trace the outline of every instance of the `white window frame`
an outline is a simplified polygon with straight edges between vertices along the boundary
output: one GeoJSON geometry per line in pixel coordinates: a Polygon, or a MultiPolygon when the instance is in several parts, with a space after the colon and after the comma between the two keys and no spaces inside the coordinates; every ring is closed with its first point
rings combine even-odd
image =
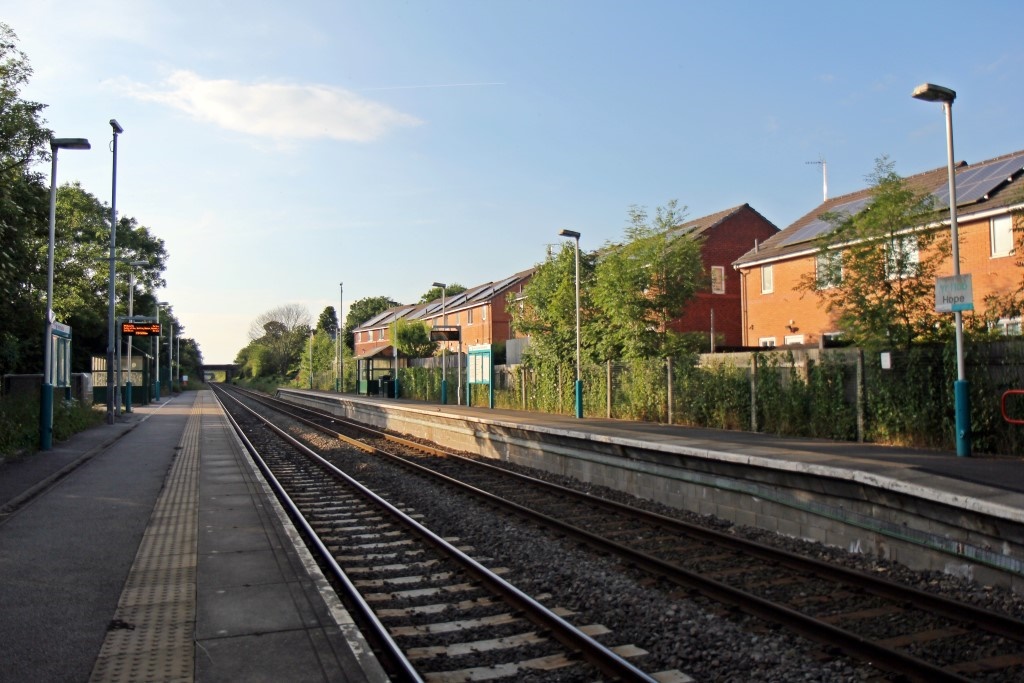
{"type": "Polygon", "coordinates": [[[834,288],[840,285],[843,277],[842,252],[837,250],[831,250],[829,251],[819,252],[815,257],[815,285],[818,290],[824,290],[834,288]],[[838,273],[835,273],[836,267],[835,261],[838,261],[838,273]]]}
{"type": "Polygon", "coordinates": [[[481,309],[482,322],[486,322],[487,320],[487,311],[489,306],[484,305],[481,309]]]}
{"type": "Polygon", "coordinates": [[[1002,334],[1006,336],[1020,336],[1022,333],[1022,318],[1019,316],[1011,318],[1000,318],[992,327],[996,329],[1002,334]]]}
{"type": "Polygon", "coordinates": [[[784,338],[784,345],[789,345],[804,344],[804,334],[795,334],[793,335],[786,335],[784,338]]]}
{"type": "Polygon", "coordinates": [[[776,345],[776,337],[760,337],[758,340],[758,346],[764,348],[774,348],[776,345]]]}
{"type": "Polygon", "coordinates": [[[991,248],[990,255],[994,258],[1009,256],[1014,255],[1013,217],[1009,214],[1005,215],[993,217],[990,221],[990,244],[991,248]]]}
{"type": "Polygon", "coordinates": [[[897,237],[885,247],[886,251],[885,268],[887,279],[892,280],[917,277],[919,273],[920,253],[917,237],[913,235],[903,235],[897,237]],[[904,258],[904,268],[899,272],[895,272],[892,255],[895,248],[900,249],[904,258]]]}
{"type": "Polygon", "coordinates": [[[473,309],[467,309],[467,325],[472,324],[473,322],[473,309]]]}
{"type": "Polygon", "coordinates": [[[764,294],[773,293],[774,287],[773,265],[761,265],[761,293],[764,294]]]}
{"type": "Polygon", "coordinates": [[[726,290],[725,267],[723,266],[711,266],[711,288],[712,294],[725,294],[726,290]]]}

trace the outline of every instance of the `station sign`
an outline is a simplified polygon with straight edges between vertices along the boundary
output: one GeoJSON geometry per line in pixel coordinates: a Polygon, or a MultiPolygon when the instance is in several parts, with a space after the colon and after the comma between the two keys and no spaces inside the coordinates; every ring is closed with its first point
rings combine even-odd
{"type": "Polygon", "coordinates": [[[935,312],[946,313],[960,311],[974,310],[972,279],[970,274],[937,278],[935,292],[935,312]]]}
{"type": "Polygon", "coordinates": [[[160,335],[161,331],[161,324],[153,322],[142,322],[129,320],[121,322],[121,334],[128,336],[137,336],[141,337],[156,336],[160,335]]]}

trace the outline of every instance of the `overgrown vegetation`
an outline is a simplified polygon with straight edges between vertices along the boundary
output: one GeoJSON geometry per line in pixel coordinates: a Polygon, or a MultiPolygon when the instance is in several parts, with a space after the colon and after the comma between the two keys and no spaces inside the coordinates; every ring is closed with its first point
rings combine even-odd
{"type": "MultiPolygon", "coordinates": [[[[36,451],[39,443],[39,396],[0,396],[0,460],[4,460],[36,451]]],[[[104,410],[78,401],[59,400],[54,402],[53,427],[53,439],[55,443],[66,440],[74,434],[90,427],[100,424],[104,421],[104,410]]]]}

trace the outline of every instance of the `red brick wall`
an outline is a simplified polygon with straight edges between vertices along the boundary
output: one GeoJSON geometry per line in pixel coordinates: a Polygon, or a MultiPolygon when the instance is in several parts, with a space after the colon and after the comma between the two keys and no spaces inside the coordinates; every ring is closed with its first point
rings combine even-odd
{"type": "MultiPolygon", "coordinates": [[[[829,315],[819,297],[812,293],[798,291],[797,285],[802,274],[814,271],[815,258],[813,254],[774,263],[774,293],[761,294],[761,275],[759,267],[744,270],[746,300],[744,344],[754,346],[761,337],[775,337],[778,345],[783,344],[785,336],[792,334],[804,334],[804,343],[817,344],[823,332],[837,331],[833,316],[829,315]],[[785,329],[790,320],[794,321],[795,333],[785,329]]],[[[961,273],[972,275],[975,310],[980,315],[985,309],[985,297],[992,294],[1006,294],[1020,286],[1024,277],[1024,268],[1016,264],[1018,255],[991,258],[991,252],[989,219],[959,222],[961,273]]],[[[947,258],[936,273],[939,277],[952,275],[952,258],[947,258]]],[[[948,226],[939,229],[949,230],[948,226]]]]}
{"type": "Polygon", "coordinates": [[[742,333],[741,286],[739,273],[732,268],[731,263],[750,250],[756,241],[763,241],[778,232],[776,227],[751,208],[744,206],[733,215],[718,225],[706,231],[702,254],[708,284],[688,306],[684,316],[671,324],[672,329],[681,332],[696,332],[711,334],[711,312],[714,311],[714,327],[718,344],[734,346],[743,344],[742,333]],[[710,286],[711,266],[723,266],[725,271],[725,294],[712,294],[710,286]]]}

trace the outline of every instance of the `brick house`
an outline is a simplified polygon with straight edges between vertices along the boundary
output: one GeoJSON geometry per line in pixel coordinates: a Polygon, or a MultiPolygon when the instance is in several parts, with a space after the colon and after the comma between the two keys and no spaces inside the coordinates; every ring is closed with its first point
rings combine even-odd
{"type": "MultiPolygon", "coordinates": [[[[506,298],[509,293],[520,291],[533,273],[533,269],[528,269],[501,280],[471,287],[464,292],[445,298],[442,313],[442,302],[440,298],[425,304],[404,305],[392,308],[364,322],[353,330],[354,340],[354,354],[357,359],[377,357],[391,358],[393,354],[390,339],[390,327],[396,320],[421,321],[432,327],[444,325],[461,327],[462,347],[479,344],[490,344],[503,342],[510,338],[510,317],[506,309],[506,298]]],[[[449,350],[454,353],[459,348],[457,343],[449,342],[449,350]]]]}
{"type": "MultiPolygon", "coordinates": [[[[800,279],[815,272],[819,248],[816,240],[832,228],[821,216],[826,213],[853,215],[870,205],[871,189],[866,189],[828,200],[771,238],[757,244],[732,264],[741,281],[743,346],[762,346],[820,344],[829,337],[839,334],[834,317],[826,311],[824,302],[816,294],[799,290],[800,279]]],[[[1008,294],[1021,286],[1024,270],[1016,261],[1012,213],[1024,209],[1024,150],[971,165],[961,162],[956,168],[957,208],[961,273],[972,275],[975,315],[984,311],[986,296],[1008,294]]],[[[948,169],[944,166],[905,179],[909,187],[935,195],[936,207],[949,206],[948,169]]],[[[1020,334],[1020,321],[1019,317],[997,322],[1005,332],[1020,334]]],[[[950,231],[948,207],[934,225],[916,227],[950,231]]],[[[939,275],[952,275],[952,261],[948,258],[939,268],[939,275]]]]}
{"type": "Polygon", "coordinates": [[[779,232],[778,228],[747,203],[684,223],[674,230],[680,234],[689,234],[702,240],[702,260],[710,281],[708,287],[699,291],[687,307],[684,315],[671,323],[670,327],[677,332],[700,332],[710,335],[713,329],[717,345],[737,346],[742,344],[741,277],[730,265],[756,241],[766,241],[779,232]]]}

